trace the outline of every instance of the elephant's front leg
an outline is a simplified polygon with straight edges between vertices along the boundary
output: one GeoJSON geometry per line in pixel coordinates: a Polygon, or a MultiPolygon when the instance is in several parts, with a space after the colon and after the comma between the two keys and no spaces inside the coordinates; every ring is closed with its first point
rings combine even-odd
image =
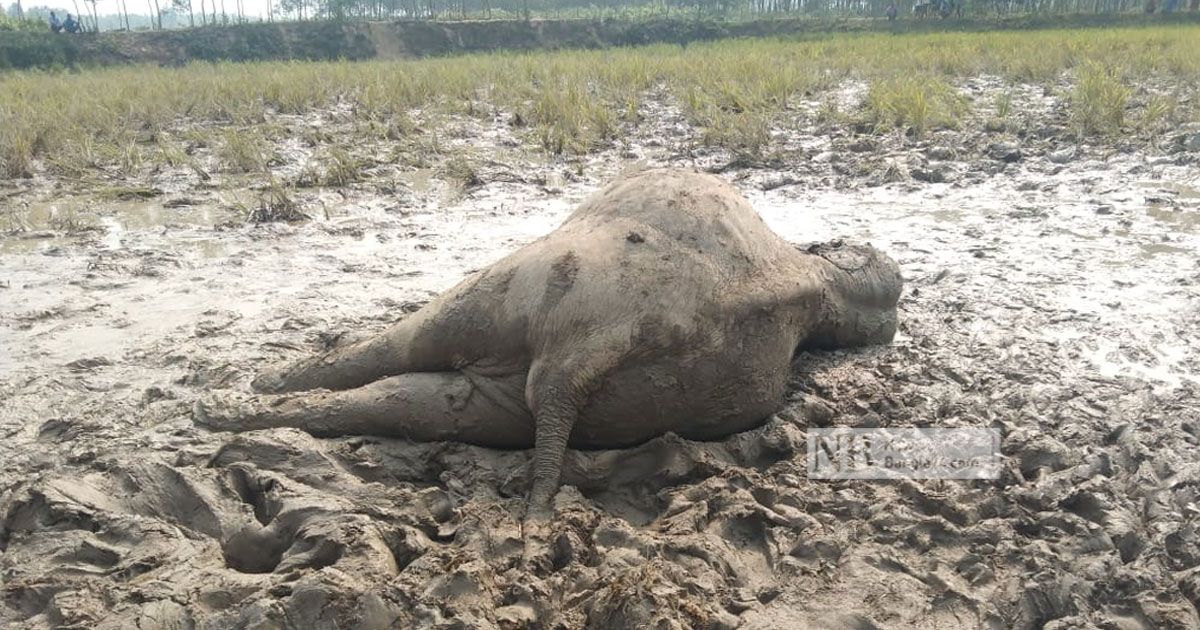
{"type": "Polygon", "coordinates": [[[565,453],[571,433],[582,409],[595,390],[612,371],[627,351],[627,335],[614,335],[609,345],[602,335],[599,343],[591,346],[573,346],[570,350],[538,358],[531,367],[526,390],[527,401],[536,423],[535,443],[532,466],[532,478],[523,525],[524,550],[523,561],[528,567],[538,571],[549,570],[552,554],[550,542],[552,533],[553,500],[558,490],[565,453]]]}
{"type": "Polygon", "coordinates": [[[361,387],[340,391],[320,390],[294,394],[272,395],[231,394],[215,395],[195,403],[194,422],[213,430],[238,431],[285,427],[297,428],[317,436],[369,435],[404,438],[419,441],[457,441],[498,448],[527,448],[534,445],[534,424],[532,416],[521,402],[525,380],[524,374],[502,377],[483,377],[455,371],[410,373],[382,379],[361,387]]]}

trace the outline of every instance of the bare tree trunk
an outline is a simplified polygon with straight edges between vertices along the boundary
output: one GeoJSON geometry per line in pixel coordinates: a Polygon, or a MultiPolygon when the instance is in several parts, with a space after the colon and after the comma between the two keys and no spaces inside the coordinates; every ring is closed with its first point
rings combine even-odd
{"type": "Polygon", "coordinates": [[[189,24],[191,28],[195,28],[194,16],[194,12],[192,0],[188,0],[189,18],[189,24]]]}
{"type": "Polygon", "coordinates": [[[23,7],[20,1],[21,0],[17,0],[16,2],[17,18],[20,20],[24,20],[24,16],[23,7]]]}

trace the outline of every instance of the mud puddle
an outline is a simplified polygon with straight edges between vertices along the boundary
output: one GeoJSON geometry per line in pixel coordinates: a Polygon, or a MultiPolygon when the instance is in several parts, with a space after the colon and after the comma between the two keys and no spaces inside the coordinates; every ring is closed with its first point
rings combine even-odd
{"type": "Polygon", "coordinates": [[[318,440],[287,429],[232,436],[195,429],[190,404],[206,389],[243,387],[257,369],[384,328],[465,275],[551,230],[590,191],[635,164],[711,165],[709,158],[641,148],[636,160],[610,152],[588,161],[586,175],[551,163],[463,189],[418,169],[396,177],[389,193],[367,184],[338,193],[306,192],[298,199],[311,220],[294,224],[227,224],[216,203],[171,209],[155,198],[97,212],[95,228],[73,232],[30,206],[35,228],[0,241],[0,616],[16,628],[349,628],[425,627],[900,628],[1179,627],[1200,625],[1200,539],[1196,532],[1200,414],[1197,232],[1194,176],[1187,167],[1164,166],[1146,180],[1141,156],[1055,167],[1036,154],[1013,166],[966,157],[954,169],[995,174],[952,181],[838,185],[838,161],[725,171],[775,230],[798,244],[837,238],[871,241],[899,260],[907,280],[897,341],[887,348],[801,355],[796,362],[788,407],[760,428],[713,444],[666,437],[627,451],[571,453],[556,508],[551,568],[522,566],[521,518],[529,471],[527,453],[367,438],[318,440]],[[829,426],[990,426],[1004,432],[1005,473],[995,482],[828,482],[808,479],[803,465],[806,430],[829,426]]]}
{"type": "Polygon", "coordinates": [[[105,249],[121,249],[124,235],[131,234],[138,239],[141,232],[175,230],[172,243],[179,247],[193,248],[207,256],[219,255],[222,251],[220,242],[203,234],[199,236],[188,231],[195,228],[208,228],[230,219],[232,212],[208,201],[204,202],[187,198],[175,198],[164,201],[106,201],[85,197],[67,198],[59,200],[33,202],[11,209],[7,217],[7,238],[0,238],[0,254],[52,253],[78,240],[95,239],[105,249]]]}

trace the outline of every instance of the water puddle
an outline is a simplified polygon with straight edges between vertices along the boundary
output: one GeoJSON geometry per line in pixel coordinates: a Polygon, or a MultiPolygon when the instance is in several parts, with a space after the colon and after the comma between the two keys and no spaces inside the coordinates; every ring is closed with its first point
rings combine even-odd
{"type": "Polygon", "coordinates": [[[1200,210],[1191,210],[1159,205],[1149,205],[1146,209],[1146,215],[1182,231],[1195,232],[1200,225],[1200,210]]]}
{"type": "Polygon", "coordinates": [[[178,225],[210,227],[227,218],[226,213],[207,204],[186,205],[173,208],[165,208],[161,200],[145,201],[100,201],[82,198],[66,198],[64,199],[30,204],[22,213],[20,219],[32,229],[85,230],[96,225],[97,217],[109,219],[122,229],[129,230],[178,225]]]}
{"type": "Polygon", "coordinates": [[[1182,247],[1161,243],[1138,243],[1138,246],[1144,258],[1148,258],[1159,255],[1166,254],[1174,254],[1195,255],[1193,251],[1182,247]]]}
{"type": "Polygon", "coordinates": [[[207,236],[195,235],[197,228],[209,228],[228,219],[228,212],[207,203],[170,208],[164,207],[161,201],[124,201],[108,202],[78,198],[67,198],[54,201],[34,203],[9,215],[6,235],[0,237],[0,254],[18,254],[51,253],[80,242],[97,241],[106,249],[122,249],[128,236],[133,233],[140,237],[151,231],[164,235],[172,231],[172,245],[194,251],[203,258],[227,255],[228,247],[217,240],[205,229],[207,236]]]}
{"type": "Polygon", "coordinates": [[[1200,199],[1200,189],[1184,183],[1172,181],[1148,181],[1137,184],[1142,187],[1171,193],[1181,198],[1188,199],[1200,199]]]}
{"type": "Polygon", "coordinates": [[[1200,378],[1187,370],[1185,363],[1189,353],[1186,348],[1171,344],[1162,344],[1152,350],[1149,357],[1139,360],[1131,359],[1124,350],[1121,345],[1113,341],[1101,339],[1097,341],[1097,348],[1087,356],[1097,367],[1100,374],[1109,378],[1124,376],[1133,376],[1145,380],[1161,382],[1177,386],[1186,381],[1200,384],[1200,378]]]}
{"type": "Polygon", "coordinates": [[[408,185],[414,192],[421,193],[428,193],[434,189],[434,171],[430,168],[419,168],[415,170],[400,173],[396,176],[408,185]]]}

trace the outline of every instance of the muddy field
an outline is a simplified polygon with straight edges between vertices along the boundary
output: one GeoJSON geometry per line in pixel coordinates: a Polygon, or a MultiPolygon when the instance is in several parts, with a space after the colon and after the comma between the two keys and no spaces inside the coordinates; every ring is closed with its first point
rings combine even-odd
{"type": "MultiPolygon", "coordinates": [[[[309,221],[256,223],[245,219],[272,203],[250,183],[180,167],[111,178],[106,188],[41,177],[0,188],[9,224],[0,252],[0,620],[16,628],[1057,628],[1183,628],[1200,626],[1200,356],[1195,341],[1200,334],[1200,157],[1186,135],[1149,143],[1084,144],[1054,126],[1054,106],[1033,87],[1019,95],[1018,111],[1050,120],[1039,134],[938,131],[922,140],[813,129],[779,138],[782,158],[749,166],[718,150],[698,149],[680,112],[651,100],[642,105],[645,123],[614,146],[577,161],[552,160],[528,150],[504,117],[461,119],[444,132],[447,147],[472,147],[469,169],[434,155],[426,165],[379,160],[358,184],[298,191],[292,200],[309,221]],[[688,166],[718,172],[742,190],[774,229],[796,244],[838,238],[871,241],[899,261],[906,279],[899,336],[888,348],[798,355],[788,406],[760,428],[713,444],[668,437],[626,451],[572,452],[555,508],[550,567],[524,566],[521,520],[529,477],[529,453],[371,438],[316,439],[290,429],[219,435],[193,426],[189,410],[197,396],[214,389],[244,389],[257,369],[380,330],[474,270],[552,229],[583,197],[622,172],[658,165],[688,166]],[[996,427],[1003,431],[1004,473],[995,481],[822,481],[805,478],[805,431],[828,426],[996,427]]],[[[335,110],[273,120],[295,130],[337,133],[350,114],[335,110]]],[[[280,148],[279,177],[297,176],[311,150],[296,141],[280,148]]],[[[356,151],[386,155],[384,147],[363,142],[356,151]]]]}

